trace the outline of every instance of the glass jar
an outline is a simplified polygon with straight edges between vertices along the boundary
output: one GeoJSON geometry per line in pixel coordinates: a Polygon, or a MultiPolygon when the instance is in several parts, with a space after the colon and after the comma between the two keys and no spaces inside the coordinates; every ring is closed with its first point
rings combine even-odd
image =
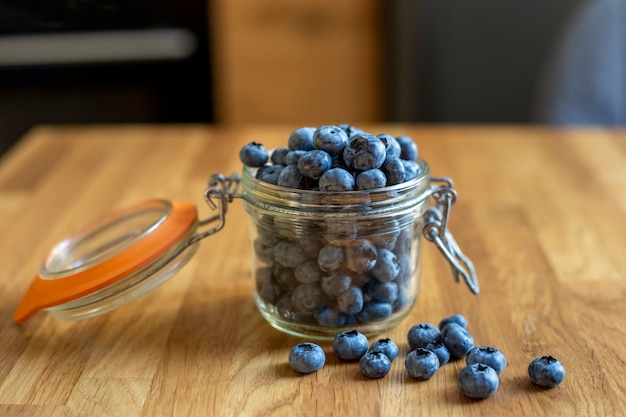
{"type": "Polygon", "coordinates": [[[437,189],[432,188],[428,164],[418,159],[419,174],[415,180],[373,191],[326,192],[291,189],[256,180],[256,169],[244,167],[241,183],[244,207],[248,215],[252,270],[255,286],[254,297],[260,313],[274,327],[289,334],[329,340],[342,330],[357,329],[368,336],[381,333],[392,328],[408,314],[416,299],[420,281],[420,247],[425,226],[441,226],[442,216],[436,214],[428,220],[429,198],[437,189]]]}

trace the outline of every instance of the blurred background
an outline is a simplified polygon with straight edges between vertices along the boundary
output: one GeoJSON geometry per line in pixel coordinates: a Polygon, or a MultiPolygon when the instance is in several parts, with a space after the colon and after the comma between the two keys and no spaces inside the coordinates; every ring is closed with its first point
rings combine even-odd
{"type": "Polygon", "coordinates": [[[340,0],[0,0],[0,154],[35,124],[50,123],[267,123],[322,124],[397,121],[432,123],[531,123],[538,90],[548,59],[581,0],[340,0]]]}

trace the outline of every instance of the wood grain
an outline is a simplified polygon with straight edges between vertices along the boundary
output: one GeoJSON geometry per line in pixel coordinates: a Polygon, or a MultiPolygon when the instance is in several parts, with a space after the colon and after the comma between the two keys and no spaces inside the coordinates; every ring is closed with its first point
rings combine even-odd
{"type": "Polygon", "coordinates": [[[300,376],[287,365],[288,350],[301,339],[278,332],[264,322],[253,303],[245,213],[240,203],[230,204],[225,230],[203,241],[195,257],[176,276],[154,292],[105,316],[77,322],[62,322],[44,312],[20,327],[12,323],[12,314],[47,250],[59,239],[104,212],[153,196],[196,202],[202,217],[212,214],[201,197],[209,174],[239,171],[238,148],[253,139],[271,147],[283,144],[294,126],[136,126],[42,127],[33,130],[0,162],[0,416],[101,416],[420,415],[473,416],[496,415],[623,415],[626,408],[626,305],[624,301],[626,282],[626,132],[606,130],[558,130],[511,126],[472,126],[364,125],[366,131],[413,135],[433,174],[453,177],[459,197],[451,216],[451,229],[462,248],[473,259],[479,274],[481,293],[477,298],[452,280],[445,262],[431,245],[423,245],[421,293],[409,317],[386,335],[398,343],[401,351],[389,375],[379,380],[368,380],[358,372],[358,365],[337,360],[328,342],[322,344],[327,354],[327,366],[312,375],[300,376]],[[408,377],[403,365],[408,327],[417,322],[434,322],[454,312],[466,315],[477,344],[494,345],[506,353],[509,363],[496,394],[484,402],[466,399],[455,382],[463,362],[446,364],[430,381],[419,382],[408,377]],[[560,359],[568,370],[566,380],[554,390],[539,389],[529,382],[526,365],[535,357],[548,353],[560,359]]]}

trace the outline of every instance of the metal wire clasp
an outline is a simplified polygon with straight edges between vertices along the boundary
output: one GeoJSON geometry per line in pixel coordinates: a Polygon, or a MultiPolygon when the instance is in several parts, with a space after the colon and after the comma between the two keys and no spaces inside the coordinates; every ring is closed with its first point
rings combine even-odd
{"type": "Polygon", "coordinates": [[[232,202],[234,198],[241,198],[242,196],[239,192],[241,178],[236,172],[228,177],[218,173],[212,175],[209,179],[208,185],[204,192],[204,197],[205,201],[212,210],[218,210],[218,214],[198,222],[199,226],[205,226],[212,223],[216,223],[213,227],[195,236],[191,239],[190,243],[194,243],[202,239],[219,231],[224,227],[228,204],[232,202]]]}
{"type": "Polygon", "coordinates": [[[450,178],[442,177],[431,177],[431,182],[440,183],[441,185],[432,187],[431,194],[437,205],[428,209],[424,215],[425,222],[423,232],[426,239],[433,242],[450,264],[455,280],[459,283],[462,277],[473,294],[479,294],[479,286],[475,269],[473,264],[469,258],[463,254],[448,228],[448,223],[451,205],[456,201],[457,195],[453,187],[453,183],[450,178]]]}

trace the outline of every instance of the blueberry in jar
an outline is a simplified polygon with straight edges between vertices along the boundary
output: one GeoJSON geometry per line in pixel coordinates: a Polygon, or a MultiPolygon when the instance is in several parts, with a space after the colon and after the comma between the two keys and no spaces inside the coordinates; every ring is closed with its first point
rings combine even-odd
{"type": "Polygon", "coordinates": [[[315,147],[313,141],[313,135],[316,129],[313,127],[301,127],[291,133],[288,139],[288,148],[293,151],[297,150],[302,151],[308,151],[316,148],[315,147]]]}
{"type": "Polygon", "coordinates": [[[386,158],[385,146],[380,139],[373,135],[365,133],[355,135],[349,142],[344,149],[343,155],[344,161],[348,167],[358,171],[364,171],[381,167],[386,158]]]}
{"type": "Polygon", "coordinates": [[[346,170],[342,168],[331,168],[322,174],[319,179],[319,187],[320,191],[350,191],[354,190],[355,184],[354,176],[346,170]]]}
{"type": "Polygon", "coordinates": [[[338,126],[326,125],[318,128],[313,135],[313,141],[315,148],[326,152],[331,156],[341,155],[349,139],[347,133],[338,126]]]}

